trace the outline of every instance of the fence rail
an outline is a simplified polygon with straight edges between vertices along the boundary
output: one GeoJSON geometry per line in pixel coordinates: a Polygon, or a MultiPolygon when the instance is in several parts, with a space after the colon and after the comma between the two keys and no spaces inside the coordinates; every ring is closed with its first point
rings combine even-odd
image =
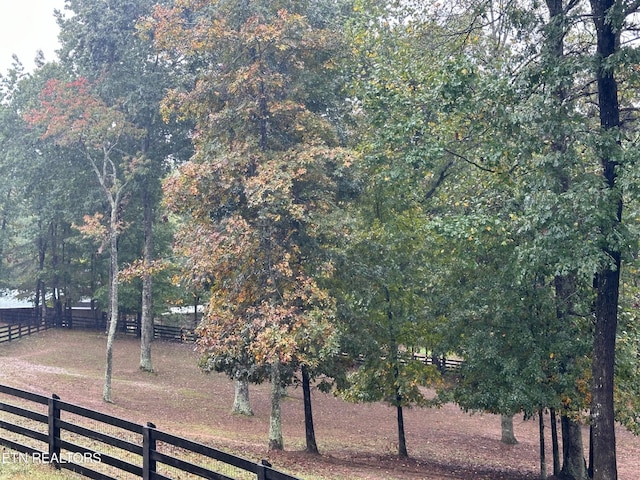
{"type": "Polygon", "coordinates": [[[0,325],[0,343],[10,342],[32,334],[33,333],[48,329],[52,327],[51,323],[46,321],[38,322],[29,322],[23,323],[0,325]]]}
{"type": "MultiPolygon", "coordinates": [[[[39,331],[54,327],[106,330],[107,321],[103,315],[98,317],[83,315],[66,315],[61,322],[56,322],[50,317],[41,321],[28,320],[24,322],[24,318],[33,318],[25,312],[20,312],[8,317],[20,323],[12,323],[0,326],[0,343],[8,342],[39,331]]],[[[197,339],[194,329],[177,326],[154,323],[154,339],[182,342],[193,342],[197,339]]],[[[413,358],[427,365],[435,365],[442,374],[458,374],[464,360],[422,354],[413,352],[413,358]]],[[[118,330],[121,334],[141,337],[140,317],[123,315],[118,321],[118,330]]],[[[0,321],[7,321],[7,313],[0,312],[0,321]]]]}
{"type": "MultiPolygon", "coordinates": [[[[0,321],[12,320],[19,323],[10,323],[0,326],[0,343],[9,342],[30,334],[53,327],[106,330],[106,318],[82,315],[74,316],[68,315],[64,317],[62,321],[57,323],[50,317],[41,321],[30,320],[34,318],[25,312],[8,315],[4,311],[0,315],[0,321]]],[[[193,342],[197,339],[194,329],[177,326],[154,323],[154,339],[182,342],[193,342]]],[[[434,365],[443,373],[459,373],[463,360],[427,355],[413,352],[413,358],[422,362],[427,365],[434,365]]],[[[134,335],[140,337],[141,333],[140,319],[135,316],[128,316],[124,315],[119,319],[118,330],[123,335],[134,335]]]]}
{"type": "Polygon", "coordinates": [[[435,365],[441,372],[445,373],[457,373],[460,369],[463,364],[463,360],[447,358],[443,357],[434,357],[422,354],[413,353],[413,358],[419,360],[426,365],[435,365]]]}
{"type": "MultiPolygon", "coordinates": [[[[0,310],[0,323],[5,324],[0,326],[0,343],[13,340],[40,330],[54,327],[74,329],[87,329],[101,331],[107,331],[107,317],[92,310],[66,310],[59,318],[55,318],[51,310],[47,311],[46,319],[39,320],[38,310],[31,308],[20,308],[18,309],[8,309],[0,310]]],[[[154,339],[169,341],[188,342],[194,342],[196,338],[194,329],[182,326],[172,325],[166,325],[159,322],[154,322],[154,339]]],[[[121,334],[141,337],[141,322],[139,317],[135,315],[121,315],[118,321],[118,332],[121,334]]]]}
{"type": "Polygon", "coordinates": [[[28,308],[24,307],[20,308],[0,309],[0,321],[8,324],[37,322],[38,318],[42,317],[42,311],[32,307],[28,308]]]}
{"type": "Polygon", "coordinates": [[[274,469],[265,461],[258,463],[230,454],[206,445],[158,430],[153,424],[142,425],[76,405],[65,402],[56,395],[48,397],[0,384],[0,394],[5,395],[0,402],[0,430],[11,434],[0,434],[0,444],[17,452],[16,460],[50,464],[54,467],[67,469],[93,479],[110,480],[127,478],[162,479],[185,478],[185,474],[202,478],[225,480],[244,479],[271,480],[297,480],[297,478],[274,469]],[[13,403],[5,402],[7,396],[13,399],[13,403]]]}

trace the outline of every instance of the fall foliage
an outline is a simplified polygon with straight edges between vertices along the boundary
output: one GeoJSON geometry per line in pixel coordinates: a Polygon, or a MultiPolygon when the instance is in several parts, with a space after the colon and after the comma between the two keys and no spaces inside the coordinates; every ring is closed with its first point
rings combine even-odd
{"type": "MultiPolygon", "coordinates": [[[[157,47],[173,57],[199,66],[193,78],[194,89],[171,90],[165,101],[165,115],[187,116],[196,120],[195,155],[165,182],[165,193],[169,209],[185,218],[176,236],[177,252],[186,259],[185,274],[191,281],[210,287],[212,296],[199,331],[201,351],[235,378],[239,369],[250,370],[252,364],[270,367],[275,390],[288,379],[280,372],[282,367],[312,366],[335,348],[333,321],[335,302],[313,276],[323,262],[320,238],[326,217],[338,209],[338,172],[349,167],[348,153],[340,147],[335,129],[320,109],[321,85],[312,83],[331,73],[332,32],[312,25],[292,4],[287,8],[240,9],[227,2],[184,2],[170,8],[158,7],[147,25],[153,29],[157,47]]],[[[282,448],[281,433],[271,433],[270,447],[282,448]]],[[[333,93],[325,89],[324,93],[329,101],[333,93]]]]}

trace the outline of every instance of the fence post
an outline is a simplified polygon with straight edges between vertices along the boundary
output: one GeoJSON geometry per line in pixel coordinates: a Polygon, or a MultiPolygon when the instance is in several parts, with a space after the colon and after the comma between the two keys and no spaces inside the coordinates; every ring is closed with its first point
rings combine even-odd
{"type": "Polygon", "coordinates": [[[54,393],[48,401],[48,440],[49,446],[48,457],[50,462],[54,465],[56,469],[60,469],[59,461],[60,455],[60,429],[58,421],[60,420],[60,411],[58,402],[61,398],[54,393]]]}
{"type": "Polygon", "coordinates": [[[257,470],[257,480],[268,480],[268,468],[272,466],[267,460],[263,459],[262,459],[260,463],[258,463],[257,470]]]}
{"type": "Polygon", "coordinates": [[[8,342],[11,342],[12,340],[12,324],[9,324],[8,327],[8,342]]]}
{"type": "Polygon", "coordinates": [[[156,442],[154,432],[156,426],[152,423],[148,422],[146,426],[143,426],[143,480],[151,480],[151,473],[156,473],[156,462],[152,457],[152,452],[154,452],[156,448],[156,442]]]}

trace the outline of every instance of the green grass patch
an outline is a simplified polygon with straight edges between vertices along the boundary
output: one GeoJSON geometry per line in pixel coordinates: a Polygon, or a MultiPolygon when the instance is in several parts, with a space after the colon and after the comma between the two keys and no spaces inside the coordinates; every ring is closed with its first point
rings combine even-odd
{"type": "Polygon", "coordinates": [[[3,457],[0,466],[0,480],[77,480],[87,478],[67,470],[56,470],[52,465],[40,463],[13,461],[13,457],[17,458],[18,453],[8,450],[2,450],[3,457]]]}

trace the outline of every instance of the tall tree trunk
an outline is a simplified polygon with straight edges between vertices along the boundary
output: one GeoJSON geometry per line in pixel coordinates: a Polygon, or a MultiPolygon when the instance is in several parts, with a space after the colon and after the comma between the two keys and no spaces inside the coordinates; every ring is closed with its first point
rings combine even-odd
{"type": "Polygon", "coordinates": [[[587,471],[589,478],[593,478],[593,430],[592,426],[590,426],[589,431],[589,454],[588,471],[587,471]]]}
{"type": "Polygon", "coordinates": [[[312,409],[310,378],[306,365],[302,365],[301,369],[302,379],[303,399],[304,405],[305,427],[306,451],[308,453],[317,454],[319,453],[316,441],[312,409]]]}
{"type": "Polygon", "coordinates": [[[587,480],[586,463],[584,457],[581,425],[567,417],[566,415],[561,415],[563,447],[563,466],[561,472],[562,479],[570,480],[587,480]]]}
{"type": "MultiPolygon", "coordinates": [[[[568,479],[582,480],[584,476],[584,472],[581,466],[584,462],[583,442],[580,432],[580,426],[575,424],[567,415],[568,412],[561,412],[562,439],[563,448],[562,457],[562,468],[560,471],[568,479]]],[[[556,315],[560,324],[571,321],[570,317],[570,313],[573,309],[573,300],[576,290],[575,276],[571,275],[568,276],[556,276],[555,280],[556,302],[556,315]]],[[[556,464],[556,459],[558,455],[557,448],[557,433],[555,433],[554,456],[554,474],[558,474],[558,467],[556,464]]],[[[567,365],[573,363],[574,359],[568,357],[566,360],[567,365]]],[[[560,374],[566,371],[565,365],[561,365],[560,374]]],[[[555,427],[555,421],[551,424],[555,427]]]]}
{"type": "Polygon", "coordinates": [[[151,345],[154,335],[152,304],[152,277],[148,269],[152,265],[154,244],[153,237],[153,221],[152,198],[146,186],[143,193],[143,214],[144,232],[143,261],[144,269],[142,281],[141,333],[140,369],[151,373],[153,369],[151,354],[151,345]]]}
{"type": "MultiPolygon", "coordinates": [[[[545,0],[549,13],[549,20],[545,45],[549,56],[554,64],[564,61],[564,39],[568,23],[564,0],[545,0]]],[[[571,321],[570,317],[574,309],[573,299],[576,293],[576,279],[573,273],[565,275],[557,275],[554,280],[556,309],[556,318],[561,325],[571,321]]],[[[572,465],[583,463],[582,440],[574,435],[565,435],[564,426],[566,417],[562,415],[563,435],[563,464],[573,471],[572,465]],[[578,445],[572,445],[572,441],[579,441],[578,445]]],[[[566,193],[571,185],[571,179],[566,166],[561,162],[556,171],[559,194],[566,193]]],[[[557,426],[555,422],[555,409],[551,417],[554,464],[554,474],[558,474],[559,468],[559,455],[557,441],[557,426]]],[[[552,145],[552,151],[561,156],[565,156],[567,149],[567,141],[566,136],[562,133],[553,138],[552,145]]],[[[566,103],[567,94],[564,85],[564,78],[555,89],[556,110],[561,111],[566,103]]],[[[573,358],[566,358],[567,363],[573,363],[573,358]]],[[[564,365],[560,373],[565,373],[564,365]]],[[[563,472],[567,471],[563,468],[563,472]]]]}
{"type": "Polygon", "coordinates": [[[559,475],[561,470],[561,465],[559,451],[559,447],[557,426],[557,422],[556,409],[550,409],[551,431],[552,444],[553,464],[553,475],[559,475]]]}
{"type": "Polygon", "coordinates": [[[194,301],[193,305],[194,307],[193,327],[194,329],[198,327],[199,320],[198,319],[198,308],[200,301],[200,297],[195,294],[193,295],[194,301]]]}
{"type": "Polygon", "coordinates": [[[57,228],[55,221],[50,221],[48,229],[48,234],[51,254],[50,257],[50,267],[51,273],[50,278],[52,297],[53,309],[53,313],[55,320],[55,325],[61,328],[63,320],[61,299],[60,295],[59,274],[59,254],[57,228]]]}
{"type": "MultiPolygon", "coordinates": [[[[566,413],[561,413],[562,439],[563,448],[562,457],[562,468],[560,471],[563,477],[569,480],[582,480],[586,478],[586,473],[582,438],[580,425],[569,418],[566,413]]],[[[572,299],[576,290],[574,276],[557,276],[555,279],[556,301],[556,316],[561,323],[570,321],[569,314],[573,308],[573,304],[572,299]]],[[[557,474],[556,457],[558,453],[554,449],[554,474],[557,474]]],[[[568,358],[567,363],[573,362],[573,358],[568,358]]],[[[564,365],[560,371],[564,374],[564,365]]],[[[557,450],[557,443],[553,446],[557,450]]]]}
{"type": "Polygon", "coordinates": [[[505,444],[514,445],[518,443],[517,439],[516,439],[514,434],[513,415],[501,415],[501,442],[505,444]]]}
{"type": "Polygon", "coordinates": [[[544,415],[542,410],[539,410],[538,414],[539,424],[539,440],[540,462],[540,479],[547,479],[546,456],[545,442],[544,429],[544,415]]]}
{"type": "Polygon", "coordinates": [[[235,390],[234,401],[232,409],[232,413],[247,416],[253,416],[254,414],[250,404],[249,393],[249,385],[248,380],[236,377],[235,382],[235,390]]]}
{"type": "Polygon", "coordinates": [[[394,380],[395,398],[392,404],[396,406],[397,419],[398,441],[398,455],[401,457],[408,457],[404,424],[404,418],[402,405],[404,400],[400,388],[400,367],[399,348],[396,342],[396,333],[394,327],[394,318],[391,306],[390,293],[388,286],[384,286],[385,299],[386,303],[386,312],[389,329],[389,339],[391,340],[389,348],[389,352],[394,355],[393,376],[394,380]]]}
{"type": "Polygon", "coordinates": [[[39,323],[46,322],[48,321],[47,315],[46,298],[46,285],[42,279],[38,279],[36,286],[36,300],[37,318],[39,323]]]}
{"type": "Polygon", "coordinates": [[[269,431],[269,450],[283,450],[282,420],[281,411],[281,402],[282,392],[280,370],[280,364],[278,360],[275,360],[271,365],[271,409],[269,431]]]}
{"type": "Polygon", "coordinates": [[[398,439],[398,455],[404,458],[408,457],[408,453],[406,443],[406,439],[403,413],[403,409],[401,401],[402,399],[401,394],[397,390],[396,398],[397,406],[396,404],[397,417],[398,439]]]}
{"type": "Polygon", "coordinates": [[[106,402],[112,402],[112,390],[111,385],[112,381],[113,359],[113,345],[117,331],[118,315],[118,244],[118,221],[117,217],[118,213],[118,204],[114,202],[111,209],[111,215],[109,236],[110,246],[110,277],[111,281],[110,288],[110,319],[107,340],[105,377],[103,393],[103,400],[106,402]]]}
{"type": "MultiPolygon", "coordinates": [[[[593,480],[617,480],[616,444],[614,414],[613,389],[616,335],[617,331],[621,253],[617,247],[605,245],[603,249],[610,261],[597,275],[595,281],[597,293],[596,297],[594,339],[592,365],[592,392],[591,415],[593,431],[593,480]]],[[[615,21],[616,15],[608,15],[616,0],[591,0],[592,15],[597,35],[597,56],[598,64],[596,73],[598,90],[599,115],[603,138],[600,156],[603,177],[606,182],[605,198],[612,209],[601,227],[601,236],[607,239],[613,237],[621,222],[623,204],[621,194],[617,191],[616,154],[619,148],[616,132],[620,125],[620,113],[617,83],[614,74],[614,67],[607,64],[618,49],[615,21]]]]}
{"type": "MultiPolygon", "coordinates": [[[[592,389],[591,415],[593,430],[593,464],[594,480],[617,480],[616,445],[613,394],[615,343],[617,327],[617,303],[619,276],[617,271],[605,271],[598,275],[598,286],[594,348],[592,363],[593,384],[592,389]]],[[[617,262],[619,266],[619,256],[617,262]]]]}
{"type": "Polygon", "coordinates": [[[4,249],[6,238],[6,234],[8,219],[8,212],[11,211],[10,205],[11,205],[12,190],[10,187],[7,192],[7,197],[2,209],[2,219],[0,223],[0,268],[2,268],[2,259],[4,255],[4,249]]]}
{"type": "MultiPolygon", "coordinates": [[[[46,286],[43,279],[44,273],[44,269],[47,247],[47,243],[43,237],[39,235],[37,243],[38,243],[38,278],[36,288],[36,302],[41,320],[47,321],[46,292],[46,286]]],[[[38,227],[41,227],[40,223],[38,227]]]]}

